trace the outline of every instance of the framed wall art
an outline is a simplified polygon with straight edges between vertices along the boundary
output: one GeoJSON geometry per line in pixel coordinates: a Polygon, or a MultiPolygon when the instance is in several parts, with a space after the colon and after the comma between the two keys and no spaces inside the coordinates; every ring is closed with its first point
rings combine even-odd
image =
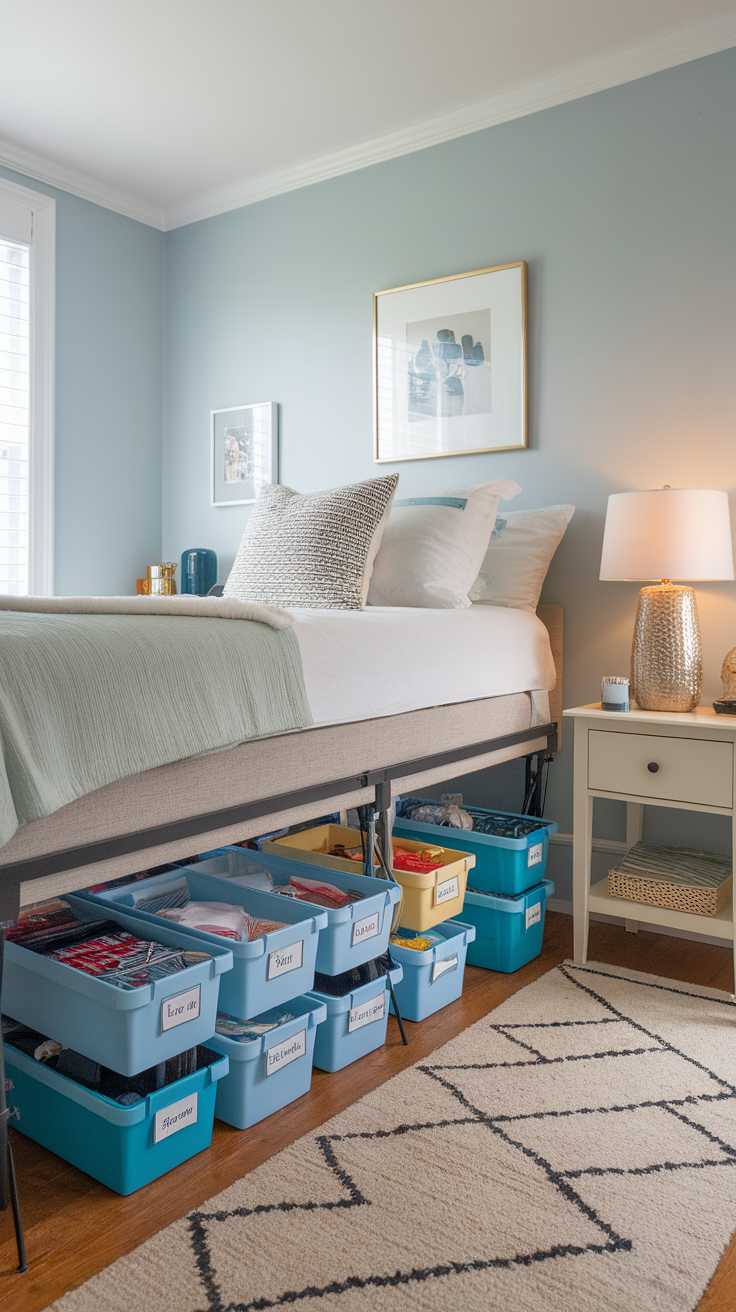
{"type": "Polygon", "coordinates": [[[278,482],[278,404],[273,402],[265,402],[211,411],[211,463],[212,467],[211,504],[217,506],[246,504],[255,501],[263,484],[278,482]]]}
{"type": "Polygon", "coordinates": [[[375,459],[377,463],[526,448],[527,442],[527,264],[523,261],[396,288],[374,294],[375,459]]]}

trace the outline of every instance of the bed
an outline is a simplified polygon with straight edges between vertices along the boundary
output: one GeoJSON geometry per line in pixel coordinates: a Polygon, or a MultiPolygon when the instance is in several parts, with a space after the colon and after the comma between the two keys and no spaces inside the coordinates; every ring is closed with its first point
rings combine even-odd
{"type": "Polygon", "coordinates": [[[537,613],[483,605],[460,611],[370,607],[361,612],[293,612],[313,722],[310,728],[252,740],[119,778],[22,827],[0,849],[0,925],[13,922],[21,905],[145,869],[332,811],[373,802],[385,820],[391,797],[514,758],[556,749],[561,713],[562,663],[562,611],[558,606],[540,606],[537,613]]]}

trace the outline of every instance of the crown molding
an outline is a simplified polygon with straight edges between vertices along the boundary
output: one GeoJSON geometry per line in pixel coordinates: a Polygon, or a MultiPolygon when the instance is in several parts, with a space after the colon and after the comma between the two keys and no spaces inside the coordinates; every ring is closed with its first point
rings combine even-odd
{"type": "Polygon", "coordinates": [[[506,90],[352,146],[256,176],[164,208],[164,229],[173,229],[407,154],[629,82],[736,45],[736,8],[727,11],[506,90]]]}
{"type": "Polygon", "coordinates": [[[164,230],[164,219],[162,206],[144,198],[126,192],[0,138],[0,164],[23,175],[45,183],[160,230],[164,230]]]}

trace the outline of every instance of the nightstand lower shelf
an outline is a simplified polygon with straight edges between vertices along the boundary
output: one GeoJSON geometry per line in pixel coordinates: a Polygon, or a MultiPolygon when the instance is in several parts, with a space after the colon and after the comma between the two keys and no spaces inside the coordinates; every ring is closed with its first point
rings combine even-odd
{"type": "Polygon", "coordinates": [[[608,895],[608,882],[605,878],[590,887],[588,911],[608,915],[648,924],[653,924],[711,936],[731,942],[734,937],[732,902],[727,903],[716,916],[705,916],[637,902],[608,895]]]}

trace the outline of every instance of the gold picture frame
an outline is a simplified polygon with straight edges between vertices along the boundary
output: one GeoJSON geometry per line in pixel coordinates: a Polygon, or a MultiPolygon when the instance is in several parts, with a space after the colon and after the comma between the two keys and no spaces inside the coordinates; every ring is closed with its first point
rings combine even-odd
{"type": "Polygon", "coordinates": [[[527,263],[519,261],[388,289],[373,295],[374,462],[385,463],[528,448],[527,263]]]}

